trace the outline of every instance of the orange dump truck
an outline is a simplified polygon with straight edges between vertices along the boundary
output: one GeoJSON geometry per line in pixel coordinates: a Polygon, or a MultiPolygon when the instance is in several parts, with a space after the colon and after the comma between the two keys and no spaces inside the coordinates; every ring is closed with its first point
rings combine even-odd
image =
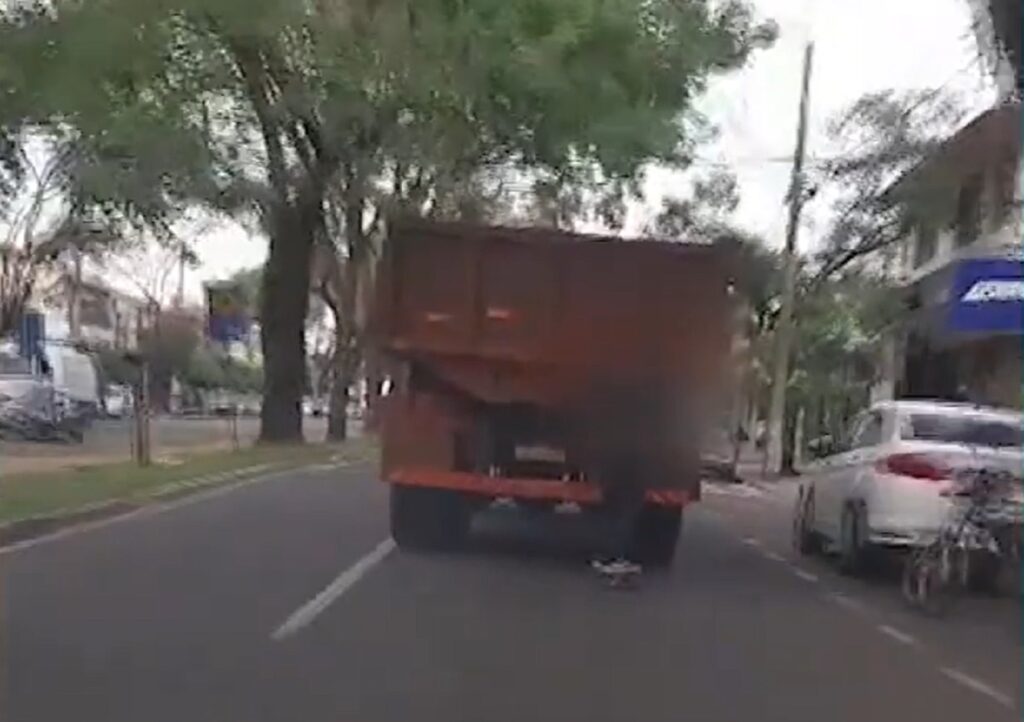
{"type": "Polygon", "coordinates": [[[466,536],[472,511],[502,497],[532,506],[575,502],[584,508],[599,507],[606,491],[614,484],[641,484],[646,502],[634,534],[637,553],[647,563],[668,562],[675,548],[684,506],[700,497],[697,444],[703,419],[716,417],[727,375],[732,329],[726,258],[714,246],[598,238],[543,229],[510,229],[408,221],[391,226],[380,271],[371,328],[392,373],[390,391],[381,402],[382,476],[391,486],[392,535],[400,546],[433,548],[455,546],[466,536]]]}

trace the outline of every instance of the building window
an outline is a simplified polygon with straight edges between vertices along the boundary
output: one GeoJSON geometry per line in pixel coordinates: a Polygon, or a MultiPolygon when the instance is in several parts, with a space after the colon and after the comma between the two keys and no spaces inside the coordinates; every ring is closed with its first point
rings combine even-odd
{"type": "Polygon", "coordinates": [[[934,226],[928,223],[922,223],[917,226],[916,240],[914,248],[914,267],[917,268],[923,265],[932,259],[935,255],[937,248],[937,232],[934,226]]]}
{"type": "Polygon", "coordinates": [[[965,246],[975,241],[979,236],[981,224],[981,199],[983,183],[983,176],[977,173],[961,186],[957,202],[956,227],[956,241],[958,246],[965,246]]]}

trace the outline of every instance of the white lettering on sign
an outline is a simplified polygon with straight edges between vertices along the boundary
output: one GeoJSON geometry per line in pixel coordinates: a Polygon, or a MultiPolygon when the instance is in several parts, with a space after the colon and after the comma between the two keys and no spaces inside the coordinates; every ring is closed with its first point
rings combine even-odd
{"type": "Polygon", "coordinates": [[[975,282],[961,298],[961,302],[974,303],[980,303],[998,301],[1024,301],[1024,279],[989,279],[975,282]]]}

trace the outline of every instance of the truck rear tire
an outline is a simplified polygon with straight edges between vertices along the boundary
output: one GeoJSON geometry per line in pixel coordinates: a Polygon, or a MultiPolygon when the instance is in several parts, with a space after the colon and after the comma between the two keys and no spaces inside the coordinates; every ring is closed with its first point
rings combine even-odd
{"type": "Polygon", "coordinates": [[[468,534],[471,517],[471,510],[468,503],[458,493],[448,490],[392,485],[390,491],[390,523],[392,537],[400,548],[442,551],[455,550],[463,544],[468,534]]]}
{"type": "Polygon", "coordinates": [[[638,518],[633,534],[631,556],[637,561],[648,566],[665,567],[670,565],[674,557],[682,526],[682,507],[666,507],[649,504],[644,506],[638,518]]]}

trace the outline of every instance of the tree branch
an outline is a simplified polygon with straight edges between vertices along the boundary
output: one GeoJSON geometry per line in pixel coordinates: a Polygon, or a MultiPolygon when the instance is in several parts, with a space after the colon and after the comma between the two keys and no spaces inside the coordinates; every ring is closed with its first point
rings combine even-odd
{"type": "Polygon", "coordinates": [[[280,128],[269,99],[266,84],[266,71],[261,53],[238,41],[228,40],[228,45],[231,51],[257,118],[267,154],[268,162],[268,179],[277,196],[279,204],[287,204],[291,200],[285,156],[280,136],[280,128]]]}
{"type": "Polygon", "coordinates": [[[815,287],[840,270],[858,258],[883,248],[900,240],[905,236],[899,232],[904,229],[902,220],[897,220],[876,229],[871,233],[861,239],[857,244],[840,252],[838,256],[828,260],[815,277],[812,283],[815,287]]]}

